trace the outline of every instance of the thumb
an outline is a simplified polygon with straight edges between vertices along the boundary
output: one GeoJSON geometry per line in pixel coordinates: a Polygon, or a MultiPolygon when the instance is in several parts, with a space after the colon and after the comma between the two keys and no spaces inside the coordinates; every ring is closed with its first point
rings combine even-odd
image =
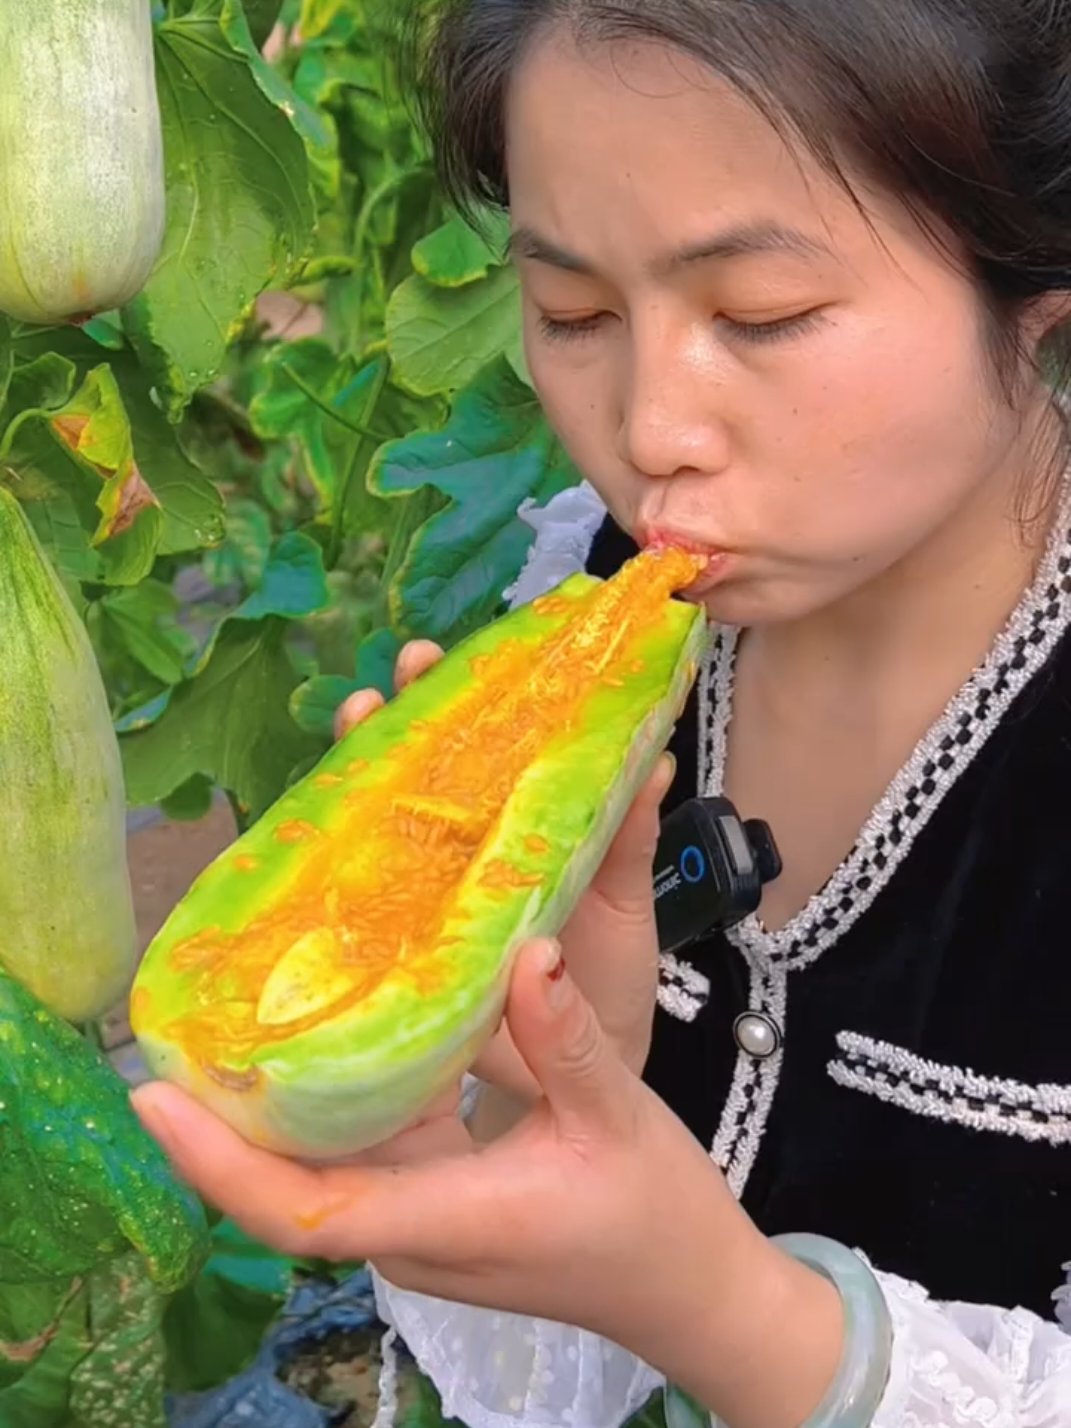
{"type": "Polygon", "coordinates": [[[567,971],[557,941],[540,940],[527,943],[517,956],[505,1015],[515,1046],[538,1083],[562,1132],[590,1137],[593,1133],[611,1136],[630,1133],[636,1081],[603,1032],[595,1013],[567,971]]]}

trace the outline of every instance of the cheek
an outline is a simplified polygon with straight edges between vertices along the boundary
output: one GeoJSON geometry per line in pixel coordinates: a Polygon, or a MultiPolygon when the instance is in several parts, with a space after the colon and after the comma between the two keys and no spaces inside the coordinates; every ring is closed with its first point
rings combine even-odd
{"type": "Polygon", "coordinates": [[[780,458],[783,472],[794,472],[797,488],[822,497],[823,516],[836,527],[891,528],[934,514],[940,517],[985,471],[998,438],[992,382],[976,333],[974,318],[960,311],[926,315],[907,306],[904,312],[882,323],[842,325],[810,362],[798,365],[792,392],[782,392],[782,421],[771,428],[770,468],[780,458]]]}
{"type": "Polygon", "coordinates": [[[538,336],[526,337],[525,350],[530,375],[548,421],[574,461],[586,474],[606,464],[606,452],[613,444],[611,383],[605,362],[584,356],[582,341],[574,349],[564,344],[561,350],[551,348],[538,336]]]}

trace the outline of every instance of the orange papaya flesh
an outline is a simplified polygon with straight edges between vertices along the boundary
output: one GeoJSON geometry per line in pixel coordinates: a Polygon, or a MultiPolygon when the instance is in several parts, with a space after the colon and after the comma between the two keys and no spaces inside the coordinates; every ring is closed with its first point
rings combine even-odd
{"type": "Polygon", "coordinates": [[[152,1069],[189,1089],[255,1143],[313,1161],[340,1158],[395,1134],[467,1070],[501,1017],[513,954],[526,937],[558,932],[596,870],[635,794],[663,749],[694,679],[706,628],[701,609],[670,597],[696,578],[702,559],[674,549],[645,552],[606,583],[581,575],[476,633],[344,739],[201,876],[149,947],[131,998],[132,1025],[152,1069]]]}

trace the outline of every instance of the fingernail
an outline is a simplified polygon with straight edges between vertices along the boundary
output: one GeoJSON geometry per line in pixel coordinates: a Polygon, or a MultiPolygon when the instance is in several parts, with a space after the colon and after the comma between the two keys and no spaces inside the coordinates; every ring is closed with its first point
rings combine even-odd
{"type": "Polygon", "coordinates": [[[671,752],[667,751],[663,753],[662,758],[668,771],[664,776],[665,780],[665,792],[668,792],[675,778],[677,766],[677,761],[676,756],[671,752]]]}
{"type": "Polygon", "coordinates": [[[547,981],[547,1003],[553,1009],[557,1009],[564,1000],[565,989],[562,984],[566,969],[565,963],[560,944],[555,940],[550,940],[545,947],[544,974],[547,981]]]}

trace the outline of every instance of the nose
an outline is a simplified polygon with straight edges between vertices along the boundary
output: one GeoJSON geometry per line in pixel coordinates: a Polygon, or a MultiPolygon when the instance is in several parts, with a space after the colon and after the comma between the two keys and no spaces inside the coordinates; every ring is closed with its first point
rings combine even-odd
{"type": "Polygon", "coordinates": [[[714,475],[726,467],[731,450],[727,415],[728,377],[711,335],[691,325],[675,329],[665,322],[634,327],[622,404],[619,434],[619,455],[640,474],[663,478],[684,472],[714,475]]]}

